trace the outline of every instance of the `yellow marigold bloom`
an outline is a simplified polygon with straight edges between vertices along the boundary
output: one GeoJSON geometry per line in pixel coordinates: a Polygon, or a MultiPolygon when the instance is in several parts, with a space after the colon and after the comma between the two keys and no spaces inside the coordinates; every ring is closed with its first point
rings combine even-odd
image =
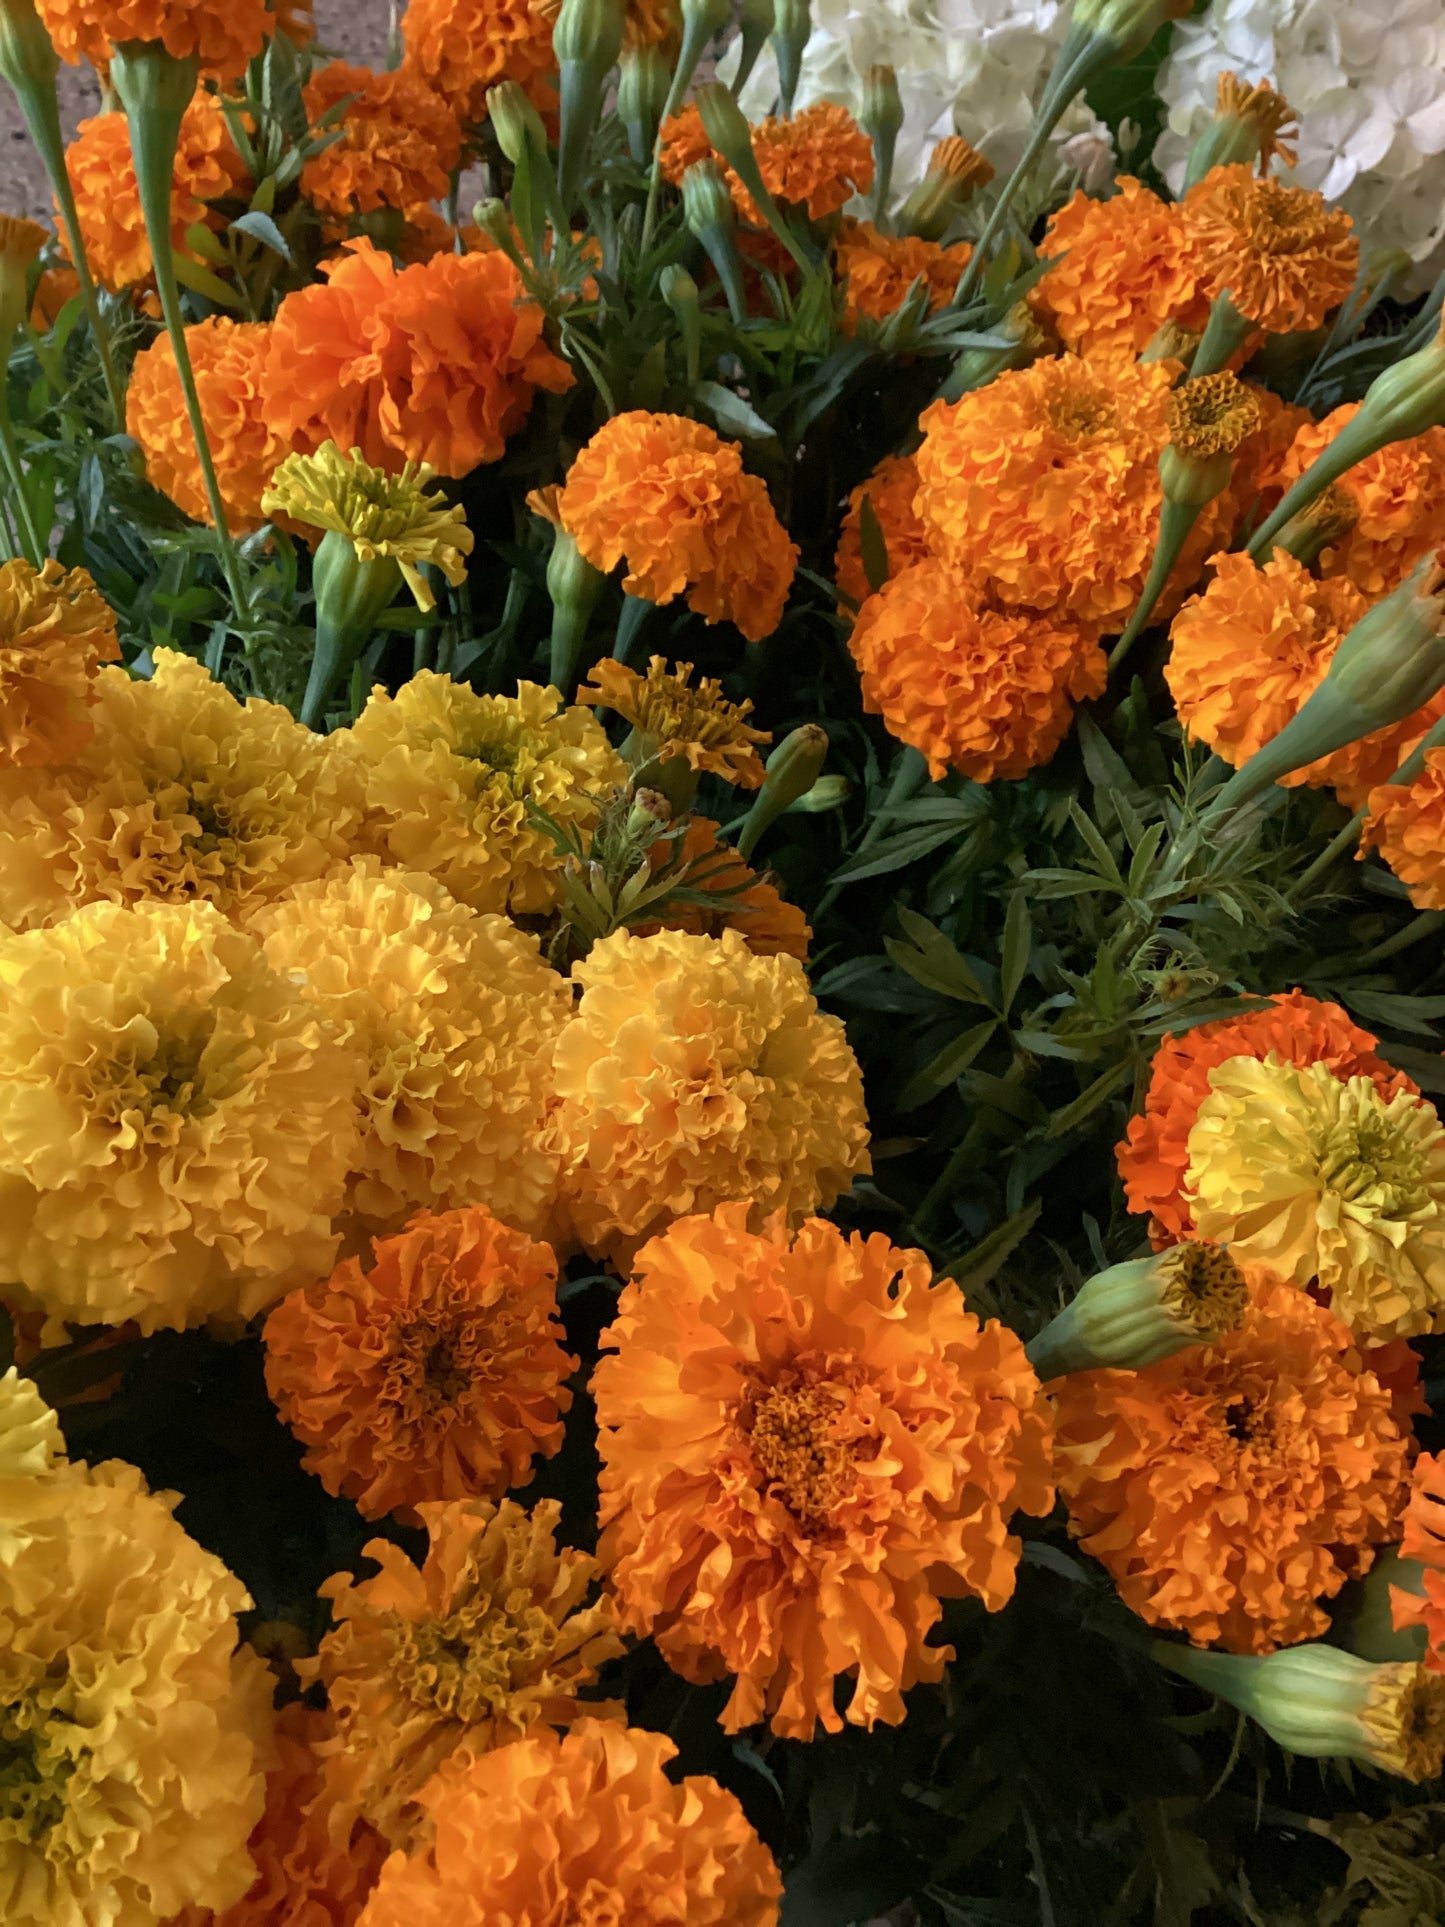
{"type": "MultiPolygon", "coordinates": [[[[106,288],[115,292],[148,279],[154,265],[144,223],[125,113],[110,112],[82,121],[66,153],[66,167],[75,197],[83,245],[92,274],[106,288]]],[[[215,222],[207,204],[233,194],[246,175],[216,97],[200,91],[183,118],[173,173],[171,236],[178,253],[186,253],[186,229],[201,221],[215,222]]],[[[65,222],[57,221],[60,245],[69,254],[65,222]]]]}
{"type": "Polygon", "coordinates": [[[420,1507],[429,1545],[420,1569],[396,1545],[378,1538],[363,1549],[381,1570],[360,1584],[340,1572],[320,1587],[336,1621],[313,1660],[299,1662],[301,1677],[324,1685],[338,1728],[328,1750],[370,1820],[396,1843],[408,1843],[421,1816],[411,1802],[437,1770],[573,1720],[590,1710],[577,1696],[593,1682],[600,1666],[623,1652],[610,1597],[584,1604],[599,1571],[595,1558],[555,1543],[562,1508],[556,1500],[540,1501],[530,1514],[514,1502],[467,1498],[420,1507]]]}
{"type": "MultiPolygon", "coordinates": [[[[1354,512],[1349,525],[1319,556],[1319,572],[1326,577],[1344,576],[1373,601],[1397,588],[1423,556],[1445,544],[1445,428],[1435,427],[1421,435],[1390,443],[1347,471],[1336,485],[1354,512]]],[[[1281,467],[1280,480],[1285,488],[1293,484],[1358,412],[1358,403],[1345,403],[1319,422],[1303,419],[1281,467]]]]}
{"type": "MultiPolygon", "coordinates": [[[[855,193],[867,193],[874,181],[873,145],[842,105],[820,101],[787,118],[770,118],[752,127],[753,149],[764,184],[774,199],[801,207],[811,220],[822,220],[842,209],[855,193]]],[[[691,103],[662,127],[662,167],[665,177],[677,186],[689,164],[714,154],[697,107],[691,103]]],[[[761,229],[767,225],[761,210],[735,172],[724,169],[740,217],[761,229]]]]}
{"type": "Polygon", "coordinates": [[[1300,1286],[1317,1283],[1350,1329],[1381,1341],[1445,1328],[1445,1133],[1432,1105],[1416,1093],[1401,1092],[1386,1100],[1368,1075],[1341,1080],[1323,1063],[1303,1067],[1237,1057],[1210,1071],[1210,1087],[1189,1136],[1185,1190],[1199,1234],[1228,1243],[1237,1259],[1261,1263],[1300,1286]]]}
{"type": "Polygon", "coordinates": [[[707,621],[731,620],[749,641],[761,642],[779,626],[800,551],[780,524],[762,480],[743,471],[740,445],[724,441],[708,426],[679,416],[636,410],[612,417],[576,456],[557,504],[562,523],[588,561],[606,573],[626,559],[625,592],[664,605],[686,591],[688,606],[707,621]]]}
{"type": "Polygon", "coordinates": [[[536,939],[496,915],[483,915],[456,901],[429,875],[382,869],[376,859],[363,857],[330,878],[298,887],[252,921],[272,967],[296,985],[367,1065],[357,1095],[361,1148],[348,1187],[346,1210],[369,1232],[396,1232],[418,1205],[440,1210],[484,1199],[506,1223],[537,1233],[548,1224],[556,1187],[556,1161],[541,1149],[554,1042],[573,1005],[569,985],[541,960],[536,939]]]}
{"type": "Polygon", "coordinates": [[[755,1223],[777,1210],[793,1223],[833,1203],[870,1165],[861,1076],[839,1019],[819,1012],[802,966],[791,955],[757,956],[735,928],[715,939],[667,929],[643,938],[622,930],[600,941],[572,971],[583,994],[555,1049],[555,1105],[549,1136],[560,1156],[562,1200],[580,1240],[590,1252],[621,1258],[675,1217],[736,1199],[750,1200],[755,1223]]]}
{"type": "Polygon", "coordinates": [[[104,1921],[107,1927],[151,1927],[191,1904],[222,1910],[243,1893],[255,1875],[246,1840],[262,1811],[271,1740],[271,1674],[260,1658],[237,1642],[236,1616],[252,1603],[241,1585],[170,1516],[180,1494],[150,1493],[137,1469],[113,1460],[97,1467],[59,1466],[41,1477],[7,1480],[0,1557],[0,1741],[5,1753],[5,1821],[0,1830],[0,1912],[9,1927],[56,1927],[104,1921]]]}
{"type": "Polygon", "coordinates": [[[559,860],[552,840],[528,819],[529,804],[586,835],[598,819],[600,794],[625,782],[626,770],[588,709],[564,706],[557,690],[523,682],[514,697],[484,696],[444,676],[423,670],[392,696],[378,686],[348,737],[355,750],[380,851],[388,860],[435,875],[454,896],[478,910],[525,915],[547,910],[557,898],[559,860]]]}
{"type": "Polygon", "coordinates": [[[1179,205],[1166,203],[1127,174],[1118,180],[1119,194],[1105,201],[1092,200],[1079,189],[1067,205],[1050,218],[1039,252],[1051,265],[1028,299],[1036,314],[1049,321],[1067,349],[1099,365],[1129,367],[1167,322],[1200,334],[1208,321],[1209,297],[1200,287],[1200,265],[1190,228],[1179,205]]]}
{"type": "Polygon", "coordinates": [[[83,568],[67,570],[51,558],[38,571],[22,558],[0,565],[0,771],[62,764],[82,752],[95,734],[89,708],[95,699],[97,667],[120,658],[114,615],[83,568]]]}
{"type": "MultiPolygon", "coordinates": [[[[266,519],[261,500],[285,446],[267,416],[260,383],[270,336],[269,324],[239,322],[217,315],[187,327],[186,336],[219,487],[231,527],[241,533],[257,530],[266,519]]],[[[126,398],[126,429],[142,450],[148,480],[195,521],[210,524],[211,514],[170,337],[163,332],[135,358],[126,398]]]]}
{"type": "Polygon", "coordinates": [[[1151,1624],[1179,1629],[1200,1645],[1219,1642],[1234,1652],[1265,1652],[1325,1634],[1330,1622],[1321,1604],[1372,1563],[1375,1549],[1398,1535],[1410,1444],[1379,1381],[1338,1317],[1306,1295],[1256,1266],[1248,1271],[1251,1303],[1241,1326],[1208,1346],[1194,1346],[1140,1370],[1094,1369],[1059,1377],[1049,1386],[1057,1412],[1053,1459],[1073,1533],[1110,1573],[1126,1604],[1151,1624]]]}
{"type": "Polygon", "coordinates": [[[1329,207],[1318,193],[1256,176],[1249,164],[1237,163],[1213,168],[1185,197],[1181,209],[1194,243],[1200,288],[1211,300],[1227,289],[1238,314],[1269,334],[1317,328],[1350,292],[1359,263],[1359,243],[1348,214],[1329,207]]]}
{"type": "Polygon", "coordinates": [[[463,126],[478,126],[487,117],[486,91],[500,80],[510,78],[522,85],[536,106],[545,110],[556,105],[555,66],[551,33],[556,9],[546,0],[409,0],[400,24],[408,63],[450,104],[463,126]]]}
{"type": "Polygon", "coordinates": [[[585,1719],[561,1736],[544,1730],[440,1773],[418,1797],[424,1812],[422,1842],[411,1856],[393,1854],[357,1927],[491,1927],[495,1921],[623,1922],[635,1927],[777,1927],[782,1885],[775,1865],[733,1795],[706,1776],[690,1776],[675,1784],[663,1771],[678,1749],[661,1734],[585,1719]]]}
{"type": "Polygon", "coordinates": [[[744,789],[758,789],[764,780],[764,767],[755,745],[771,741],[771,734],[753,729],[745,720],[754,708],[750,699],[735,705],[723,699],[721,681],[705,677],[691,688],[692,663],[680,663],[670,671],[664,657],[652,656],[645,677],[611,658],[599,660],[577,692],[577,701],[613,710],[631,724],[638,740],[636,754],[628,759],[638,764],[681,757],[697,772],[711,772],[744,789]]]}
{"type": "Polygon", "coordinates": [[[850,493],[834,562],[834,572],[838,588],[860,606],[872,593],[863,560],[862,539],[863,501],[868,499],[886,547],[890,577],[931,556],[927,534],[914,506],[919,486],[916,462],[912,456],[885,456],[869,477],[850,493]]]}
{"type": "Polygon", "coordinates": [[[897,312],[918,282],[931,312],[949,306],[973,251],[967,242],[946,247],[918,237],[882,235],[871,223],[844,219],[834,246],[835,271],[845,290],[844,333],[855,333],[860,314],[881,323],[897,312]]]}
{"type": "Polygon", "coordinates": [[[927,559],[893,576],[860,609],[848,644],[860,671],[865,710],[882,715],[891,734],[924,753],[935,781],[951,767],[978,782],[1019,778],[1050,759],[1070,728],[1074,703],[1103,692],[1108,663],[1096,640],[1075,625],[989,608],[967,573],[927,559]]]}
{"type": "Polygon", "coordinates": [[[65,1445],[56,1416],[30,1379],[21,1377],[13,1365],[0,1378],[0,1480],[36,1477],[65,1459],[65,1445]]]}
{"type": "Polygon", "coordinates": [[[224,80],[238,77],[272,30],[273,22],[265,0],[37,0],[38,10],[62,59],[75,65],[82,57],[99,66],[108,61],[115,46],[129,41],[159,41],[177,61],[197,57],[204,73],[224,80]]]}
{"type": "Polygon", "coordinates": [[[670,1665],[695,1682],[737,1675],[722,1721],[729,1732],[767,1719],[778,1734],[803,1740],[844,1724],[834,1705],[835,1681],[855,1678],[847,1720],[866,1727],[903,1720],[902,1693],[919,1680],[939,1680],[953,1649],[927,1643],[945,1596],[974,1595],[995,1612],[1012,1596],[1020,1546],[1007,1527],[1016,1508],[1040,1515],[1052,1508],[1048,1409],[1018,1337],[994,1320],[982,1328],[951,1281],[933,1281],[927,1255],[810,1219],[792,1239],[777,1221],[755,1234],[743,1202],[679,1221],[640,1251],[592,1381],[599,1416],[601,1553],[622,1606],[624,1630],[651,1634],[670,1665]]]}
{"type": "Polygon", "coordinates": [[[54,928],[0,939],[0,1279],[19,1287],[23,1302],[83,1323],[136,1321],[143,1332],[200,1323],[213,1313],[250,1317],[293,1285],[326,1271],[336,1248],[332,1222],[355,1151],[353,1059],[327,1035],[313,1008],[265,963],[258,942],[230,926],[212,906],[92,904],[54,928]]]}
{"type": "Polygon", "coordinates": [[[556,1296],[556,1263],[551,1249],[504,1225],[483,1204],[436,1215],[421,1211],[394,1237],[373,1240],[371,1270],[348,1258],[328,1279],[293,1293],[272,1310],[265,1327],[267,1387],[282,1417],[306,1448],[305,1463],[333,1494],[345,1493],[367,1518],[398,1512],[410,1520],[429,1502],[478,1495],[495,1497],[530,1478],[533,1458],[557,1452],[571,1395],[564,1384],[577,1362],[561,1349],[556,1296]]]}
{"type": "Polygon", "coordinates": [[[1425,750],[1423,772],[1410,784],[1384,784],[1370,791],[1368,801],[1370,815],[1361,836],[1361,853],[1374,845],[1393,873],[1407,886],[1411,902],[1420,910],[1445,909],[1445,747],[1425,750]]]}
{"type": "Polygon", "coordinates": [[[311,124],[350,97],[340,121],[341,137],[305,164],[300,181],[302,195],[332,220],[342,234],[351,218],[383,208],[396,208],[409,216],[446,196],[449,176],[461,157],[462,132],[452,106],[411,66],[378,73],[337,60],[315,71],[302,94],[311,124]]]}

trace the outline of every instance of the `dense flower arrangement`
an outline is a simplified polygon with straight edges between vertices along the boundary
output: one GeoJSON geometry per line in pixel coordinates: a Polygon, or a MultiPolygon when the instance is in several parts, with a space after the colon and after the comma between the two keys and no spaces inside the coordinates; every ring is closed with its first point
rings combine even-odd
{"type": "Polygon", "coordinates": [[[1445,1010],[1445,287],[1423,292],[1440,245],[1438,8],[1055,0],[407,0],[383,71],[330,59],[306,5],[280,0],[0,0],[0,67],[51,171],[56,227],[0,213],[0,1899],[16,1927],[679,1927],[1418,1923],[1445,1915],[1445,1010]],[[61,140],[57,63],[94,65],[105,108],[61,140]]]}

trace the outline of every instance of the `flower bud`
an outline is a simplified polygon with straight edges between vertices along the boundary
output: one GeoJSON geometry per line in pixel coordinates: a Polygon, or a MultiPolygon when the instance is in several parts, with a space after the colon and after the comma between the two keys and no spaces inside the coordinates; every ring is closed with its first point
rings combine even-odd
{"type": "Polygon", "coordinates": [[[546,131],[540,115],[520,85],[512,80],[503,80],[486,91],[487,112],[503,153],[516,167],[525,164],[535,154],[546,155],[548,145],[546,131]]]}
{"type": "Polygon", "coordinates": [[[494,245],[515,262],[519,259],[516,234],[510,212],[504,200],[492,198],[474,204],[472,212],[473,221],[480,231],[492,241],[494,245]]]}
{"type": "Polygon", "coordinates": [[[20,217],[0,214],[0,369],[4,366],[11,340],[27,318],[29,273],[47,238],[45,230],[36,223],[20,217]]]}
{"type": "Polygon", "coordinates": [[[886,215],[898,136],[904,124],[904,109],[894,69],[886,65],[875,65],[868,68],[864,76],[859,124],[873,144],[875,163],[873,206],[876,221],[886,215]]]}
{"type": "Polygon", "coordinates": [[[1202,337],[1199,332],[1187,329],[1174,319],[1162,324],[1146,345],[1140,356],[1140,361],[1148,364],[1174,359],[1187,367],[1195,357],[1202,337]]]}
{"type": "Polygon", "coordinates": [[[777,62],[783,116],[791,116],[800,76],[803,53],[812,32],[811,0],[775,0],[775,17],[771,40],[777,62]]]}
{"type": "Polygon", "coordinates": [[[565,694],[576,684],[588,622],[607,577],[583,557],[574,538],[563,526],[560,509],[561,491],[556,485],[531,492],[526,499],[527,508],[551,525],[555,533],[545,578],[553,610],[549,681],[565,694]]]}
{"type": "Polygon", "coordinates": [[[1249,1300],[1243,1275],[1224,1247],[1190,1241],[1140,1259],[1116,1265],[1088,1280],[1064,1309],[1025,1347],[1031,1364],[1043,1382],[1067,1373],[1098,1368],[1142,1369],[1195,1344],[1212,1344],[1239,1326],[1249,1300]]]}
{"type": "Polygon", "coordinates": [[[817,779],[810,790],[789,805],[783,814],[822,814],[841,807],[852,793],[853,786],[849,779],[840,775],[823,775],[817,779]]]}
{"type": "Polygon", "coordinates": [[[954,134],[938,142],[933,148],[925,175],[906,200],[897,218],[900,232],[928,240],[940,240],[959,211],[978,189],[993,180],[994,167],[963,138],[954,134]]]}
{"type": "Polygon", "coordinates": [[[650,159],[668,96],[670,76],[668,59],[659,45],[652,45],[624,50],[620,70],[617,101],[619,115],[627,133],[631,158],[641,166],[650,159]]]}
{"type": "Polygon", "coordinates": [[[625,835],[635,843],[647,847],[655,840],[659,832],[668,827],[673,818],[673,809],[666,796],[656,789],[642,788],[633,793],[625,825],[625,835]]]}
{"type": "Polygon", "coordinates": [[[751,73],[763,46],[774,30],[775,22],[775,0],[742,0],[739,40],[740,55],[738,67],[730,87],[735,96],[740,93],[751,73]]]}
{"type": "Polygon", "coordinates": [[[553,30],[552,45],[558,63],[578,62],[596,68],[605,76],[616,65],[622,48],[626,11],[625,0],[562,0],[553,30]]]}
{"type": "Polygon", "coordinates": [[[1099,42],[1108,44],[1118,60],[1130,59],[1145,48],[1160,26],[1168,20],[1181,18],[1191,11],[1192,0],[1075,0],[1072,27],[1083,31],[1099,42]]]}
{"type": "Polygon", "coordinates": [[[765,776],[737,838],[738,853],[746,863],[761,837],[776,819],[814,788],[830,748],[828,736],[819,725],[805,724],[794,730],[776,746],[767,760],[765,776]]]}
{"type": "Polygon", "coordinates": [[[625,0],[563,0],[553,32],[553,47],[559,66],[560,122],[557,167],[558,194],[564,215],[571,206],[580,184],[586,155],[601,114],[606,84],[622,50],[626,11],[625,0]]]}
{"type": "Polygon", "coordinates": [[[1172,392],[1165,406],[1171,441],[1160,457],[1160,472],[1166,499],[1199,510],[1228,486],[1234,453],[1260,426],[1262,415],[1257,398],[1232,372],[1222,372],[1186,382],[1172,392]]]}
{"type": "Polygon", "coordinates": [[[1324,550],[1336,543],[1358,522],[1358,504],[1350,492],[1338,484],[1332,484],[1300,511],[1276,534],[1273,545],[1275,553],[1283,549],[1308,568],[1324,550]]]}
{"type": "Polygon", "coordinates": [[[677,321],[683,340],[690,386],[695,385],[700,372],[701,326],[699,291],[693,276],[679,264],[670,264],[661,271],[658,280],[659,291],[665,303],[677,321]]]}
{"type": "Polygon", "coordinates": [[[1261,174],[1267,173],[1270,160],[1277,155],[1292,166],[1296,152],[1281,138],[1297,132],[1298,116],[1288,102],[1267,82],[1243,83],[1231,71],[1219,74],[1215,117],[1190,149],[1185,187],[1193,186],[1216,166],[1242,163],[1259,167],[1261,174]]]}
{"type": "Polygon", "coordinates": [[[737,214],[725,173],[717,162],[707,158],[686,168],[682,181],[684,216],[690,232],[702,243],[723,286],[733,321],[740,322],[746,315],[745,285],[736,240],[737,214]]]}
{"type": "Polygon", "coordinates": [[[53,91],[59,65],[58,54],[31,0],[0,0],[0,73],[23,98],[27,89],[41,88],[53,91]]]}

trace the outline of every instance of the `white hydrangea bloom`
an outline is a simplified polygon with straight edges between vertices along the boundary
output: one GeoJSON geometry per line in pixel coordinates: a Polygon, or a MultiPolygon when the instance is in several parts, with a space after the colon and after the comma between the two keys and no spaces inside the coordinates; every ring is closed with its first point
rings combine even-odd
{"type": "Polygon", "coordinates": [[[1176,25],[1172,52],[1160,70],[1159,88],[1168,116],[1154,159],[1177,192],[1183,180],[1189,146],[1212,116],[1219,73],[1230,69],[1245,81],[1270,80],[1300,114],[1299,163],[1289,178],[1338,202],[1354,217],[1367,252],[1402,246],[1417,261],[1416,287],[1426,286],[1445,262],[1445,9],[1435,0],[1215,0],[1203,15],[1176,25]]]}
{"type": "MultiPolygon", "coordinates": [[[[934,143],[950,134],[960,133],[1005,175],[1021,156],[1034,108],[1068,24],[1069,8],[1059,0],[812,0],[813,31],[806,49],[796,106],[830,99],[860,112],[863,74],[875,63],[894,67],[906,115],[895,158],[894,187],[901,196],[921,179],[934,143]]],[[[764,50],[740,100],[752,120],[772,112],[777,92],[777,66],[770,49],[764,50]]],[[[1055,139],[1060,143],[1083,132],[1107,138],[1107,131],[1079,98],[1068,111],[1055,139]]],[[[720,64],[720,78],[729,79],[737,68],[731,51],[720,64]]]]}

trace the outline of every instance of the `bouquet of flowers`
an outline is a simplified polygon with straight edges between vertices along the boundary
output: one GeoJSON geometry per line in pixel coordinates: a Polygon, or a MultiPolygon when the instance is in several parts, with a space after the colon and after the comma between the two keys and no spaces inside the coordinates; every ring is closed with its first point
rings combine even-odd
{"type": "MultiPolygon", "coordinates": [[[[1404,215],[1354,131],[1345,207],[1295,162],[1330,148],[1260,64],[1311,56],[1320,23],[1248,6],[1251,58],[1223,67],[1182,0],[918,6],[719,0],[408,0],[384,72],[328,58],[301,0],[0,0],[0,67],[51,176],[56,222],[0,224],[0,1776],[0,1915],[9,1927],[563,1927],[1412,1922],[1445,1918],[1445,1166],[1445,344],[1421,180],[1404,215]],[[101,75],[104,108],[64,142],[55,77],[82,60],[101,75]]],[[[1394,97],[1422,170],[1438,148],[1433,105],[1394,97]]]]}

